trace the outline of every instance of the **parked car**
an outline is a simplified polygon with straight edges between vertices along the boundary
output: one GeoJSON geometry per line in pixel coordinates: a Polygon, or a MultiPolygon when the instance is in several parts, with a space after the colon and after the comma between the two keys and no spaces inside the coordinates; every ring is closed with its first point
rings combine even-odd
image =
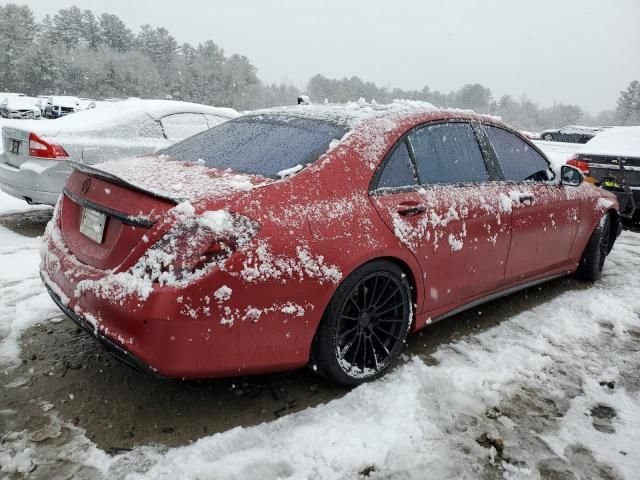
{"type": "Polygon", "coordinates": [[[521,130],[518,132],[527,138],[527,139],[532,140],[540,140],[541,138],[540,134],[539,133],[521,130]]]}
{"type": "Polygon", "coordinates": [[[18,119],[34,119],[39,120],[41,117],[40,109],[36,106],[34,101],[28,97],[24,96],[16,97],[18,96],[5,98],[0,102],[0,114],[3,118],[18,119]]]}
{"type": "Polygon", "coordinates": [[[633,221],[640,221],[640,126],[632,127],[608,127],[585,145],[581,147],[577,154],[566,163],[581,170],[587,178],[598,185],[611,190],[617,195],[620,205],[620,213],[623,218],[633,221]]]}
{"type": "Polygon", "coordinates": [[[52,96],[45,99],[43,117],[51,119],[56,119],[81,110],[80,105],[80,98],[69,96],[52,96]]]}
{"type": "Polygon", "coordinates": [[[594,282],[619,231],[615,195],[583,182],[580,171],[564,164],[558,178],[537,146],[494,118],[397,103],[390,106],[300,106],[261,111],[226,122],[146,158],[88,166],[76,163],[43,244],[41,270],[44,282],[57,305],[120,359],[153,375],[182,378],[229,376],[299,368],[310,363],[314,370],[339,384],[354,385],[380,376],[400,353],[407,333],[480,303],[570,273],[594,282]]]}
{"type": "Polygon", "coordinates": [[[89,109],[55,121],[41,122],[24,122],[24,127],[3,127],[2,134],[4,152],[0,159],[0,188],[6,192],[30,203],[55,204],[71,171],[70,160],[90,164],[105,160],[152,152],[239,115],[234,110],[181,102],[158,100],[132,100],[110,104],[102,104],[99,108],[89,109]]]}
{"type": "Polygon", "coordinates": [[[542,140],[575,143],[585,143],[592,139],[600,130],[599,128],[595,127],[571,126],[567,126],[559,129],[550,129],[540,132],[540,136],[542,140]]]}

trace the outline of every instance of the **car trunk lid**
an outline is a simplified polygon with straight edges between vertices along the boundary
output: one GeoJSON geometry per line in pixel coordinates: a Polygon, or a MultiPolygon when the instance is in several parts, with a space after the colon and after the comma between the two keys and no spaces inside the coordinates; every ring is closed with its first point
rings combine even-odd
{"type": "Polygon", "coordinates": [[[128,268],[170,228],[172,219],[168,212],[181,202],[204,202],[210,205],[214,199],[228,201],[236,194],[251,190],[256,184],[265,183],[263,179],[214,170],[197,164],[187,164],[153,156],[133,158],[91,166],[70,161],[75,172],[69,177],[64,191],[62,209],[62,228],[64,241],[69,249],[81,262],[104,270],[113,269],[120,271],[128,268]]]}
{"type": "Polygon", "coordinates": [[[61,215],[61,223],[63,238],[66,245],[80,262],[104,270],[116,270],[129,267],[128,257],[135,256],[136,247],[152,240],[154,233],[152,227],[168,210],[175,206],[175,202],[155,196],[114,183],[108,178],[76,171],[70,176],[63,193],[61,215]]]}

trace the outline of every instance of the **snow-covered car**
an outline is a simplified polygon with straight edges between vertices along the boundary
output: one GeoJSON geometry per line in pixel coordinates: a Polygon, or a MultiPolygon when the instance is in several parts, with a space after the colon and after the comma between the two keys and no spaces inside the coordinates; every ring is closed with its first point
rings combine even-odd
{"type": "Polygon", "coordinates": [[[80,99],[72,96],[52,96],[45,99],[44,105],[43,116],[50,119],[56,119],[76,112],[80,110],[80,99]]]}
{"type": "Polygon", "coordinates": [[[128,100],[121,102],[106,104],[56,120],[25,121],[19,126],[3,127],[2,134],[4,152],[0,158],[0,188],[6,192],[30,203],[55,204],[71,171],[69,160],[93,165],[106,159],[115,159],[153,152],[237,116],[236,110],[183,102],[160,100],[128,100]]]}
{"type": "Polygon", "coordinates": [[[524,136],[530,140],[540,140],[541,138],[540,134],[535,132],[520,130],[520,133],[524,136]]]}
{"type": "Polygon", "coordinates": [[[34,119],[39,120],[41,117],[41,113],[40,108],[37,107],[34,101],[35,100],[25,96],[17,96],[15,97],[9,97],[0,101],[0,114],[3,118],[16,119],[34,119]]]}
{"type": "Polygon", "coordinates": [[[553,278],[573,273],[586,280],[597,281],[618,232],[616,196],[585,182],[579,170],[565,164],[557,176],[536,146],[494,118],[456,110],[442,110],[415,102],[388,105],[306,105],[255,112],[202,132],[151,156],[91,166],[75,164],[44,240],[40,273],[54,301],[71,318],[124,361],[154,375],[190,378],[240,375],[299,368],[309,363],[322,375],[343,385],[355,385],[382,375],[401,352],[407,333],[476,305],[553,278]]]}
{"type": "Polygon", "coordinates": [[[541,139],[547,141],[551,141],[575,143],[585,143],[592,139],[601,130],[596,127],[572,126],[567,126],[557,129],[547,129],[539,133],[541,139]]]}
{"type": "Polygon", "coordinates": [[[567,161],[567,163],[580,169],[584,175],[598,185],[611,190],[617,195],[620,205],[620,212],[623,217],[633,221],[640,221],[640,126],[633,126],[629,127],[608,127],[585,145],[581,147],[574,157],[567,161]]]}

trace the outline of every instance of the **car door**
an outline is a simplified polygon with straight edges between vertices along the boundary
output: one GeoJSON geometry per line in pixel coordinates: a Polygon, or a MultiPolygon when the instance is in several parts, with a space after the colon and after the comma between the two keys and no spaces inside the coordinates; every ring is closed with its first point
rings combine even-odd
{"type": "Polygon", "coordinates": [[[564,187],[557,181],[548,161],[532,144],[510,131],[496,126],[486,125],[484,127],[503,172],[511,201],[512,217],[512,240],[505,273],[507,282],[518,282],[529,277],[548,272],[567,262],[577,230],[579,209],[575,201],[569,198],[564,187]]]}
{"type": "Polygon", "coordinates": [[[403,244],[414,254],[424,273],[426,300],[421,312],[442,309],[468,298],[496,288],[504,282],[504,269],[510,242],[510,213],[500,207],[500,186],[493,181],[472,126],[464,122],[445,122],[421,126],[408,133],[384,163],[371,198],[382,218],[403,244]],[[398,164],[410,164],[415,171],[417,183],[408,187],[394,184],[386,178],[393,178],[387,171],[398,170],[398,164]]]}

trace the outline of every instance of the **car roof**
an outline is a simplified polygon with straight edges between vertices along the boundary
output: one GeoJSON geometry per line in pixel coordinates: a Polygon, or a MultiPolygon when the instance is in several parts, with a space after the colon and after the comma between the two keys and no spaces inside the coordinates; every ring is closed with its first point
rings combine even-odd
{"type": "Polygon", "coordinates": [[[396,100],[388,104],[369,103],[362,100],[355,102],[350,102],[339,104],[321,104],[288,106],[265,109],[248,112],[247,115],[254,117],[295,117],[313,119],[343,125],[351,130],[362,124],[372,120],[388,117],[402,117],[408,120],[412,118],[419,119],[429,118],[435,120],[441,118],[460,118],[482,120],[487,120],[494,123],[501,120],[497,117],[476,114],[470,110],[439,108],[427,102],[408,100],[396,100]]]}
{"type": "Polygon", "coordinates": [[[80,111],[51,122],[42,122],[27,124],[25,120],[20,126],[26,129],[32,129],[39,134],[46,136],[65,135],[72,135],[79,133],[105,130],[117,125],[121,125],[141,118],[150,117],[157,120],[167,115],[179,113],[199,113],[220,116],[226,118],[233,118],[239,115],[234,109],[214,107],[185,102],[162,100],[149,100],[131,99],[118,102],[101,102],[96,108],[80,111]]]}

